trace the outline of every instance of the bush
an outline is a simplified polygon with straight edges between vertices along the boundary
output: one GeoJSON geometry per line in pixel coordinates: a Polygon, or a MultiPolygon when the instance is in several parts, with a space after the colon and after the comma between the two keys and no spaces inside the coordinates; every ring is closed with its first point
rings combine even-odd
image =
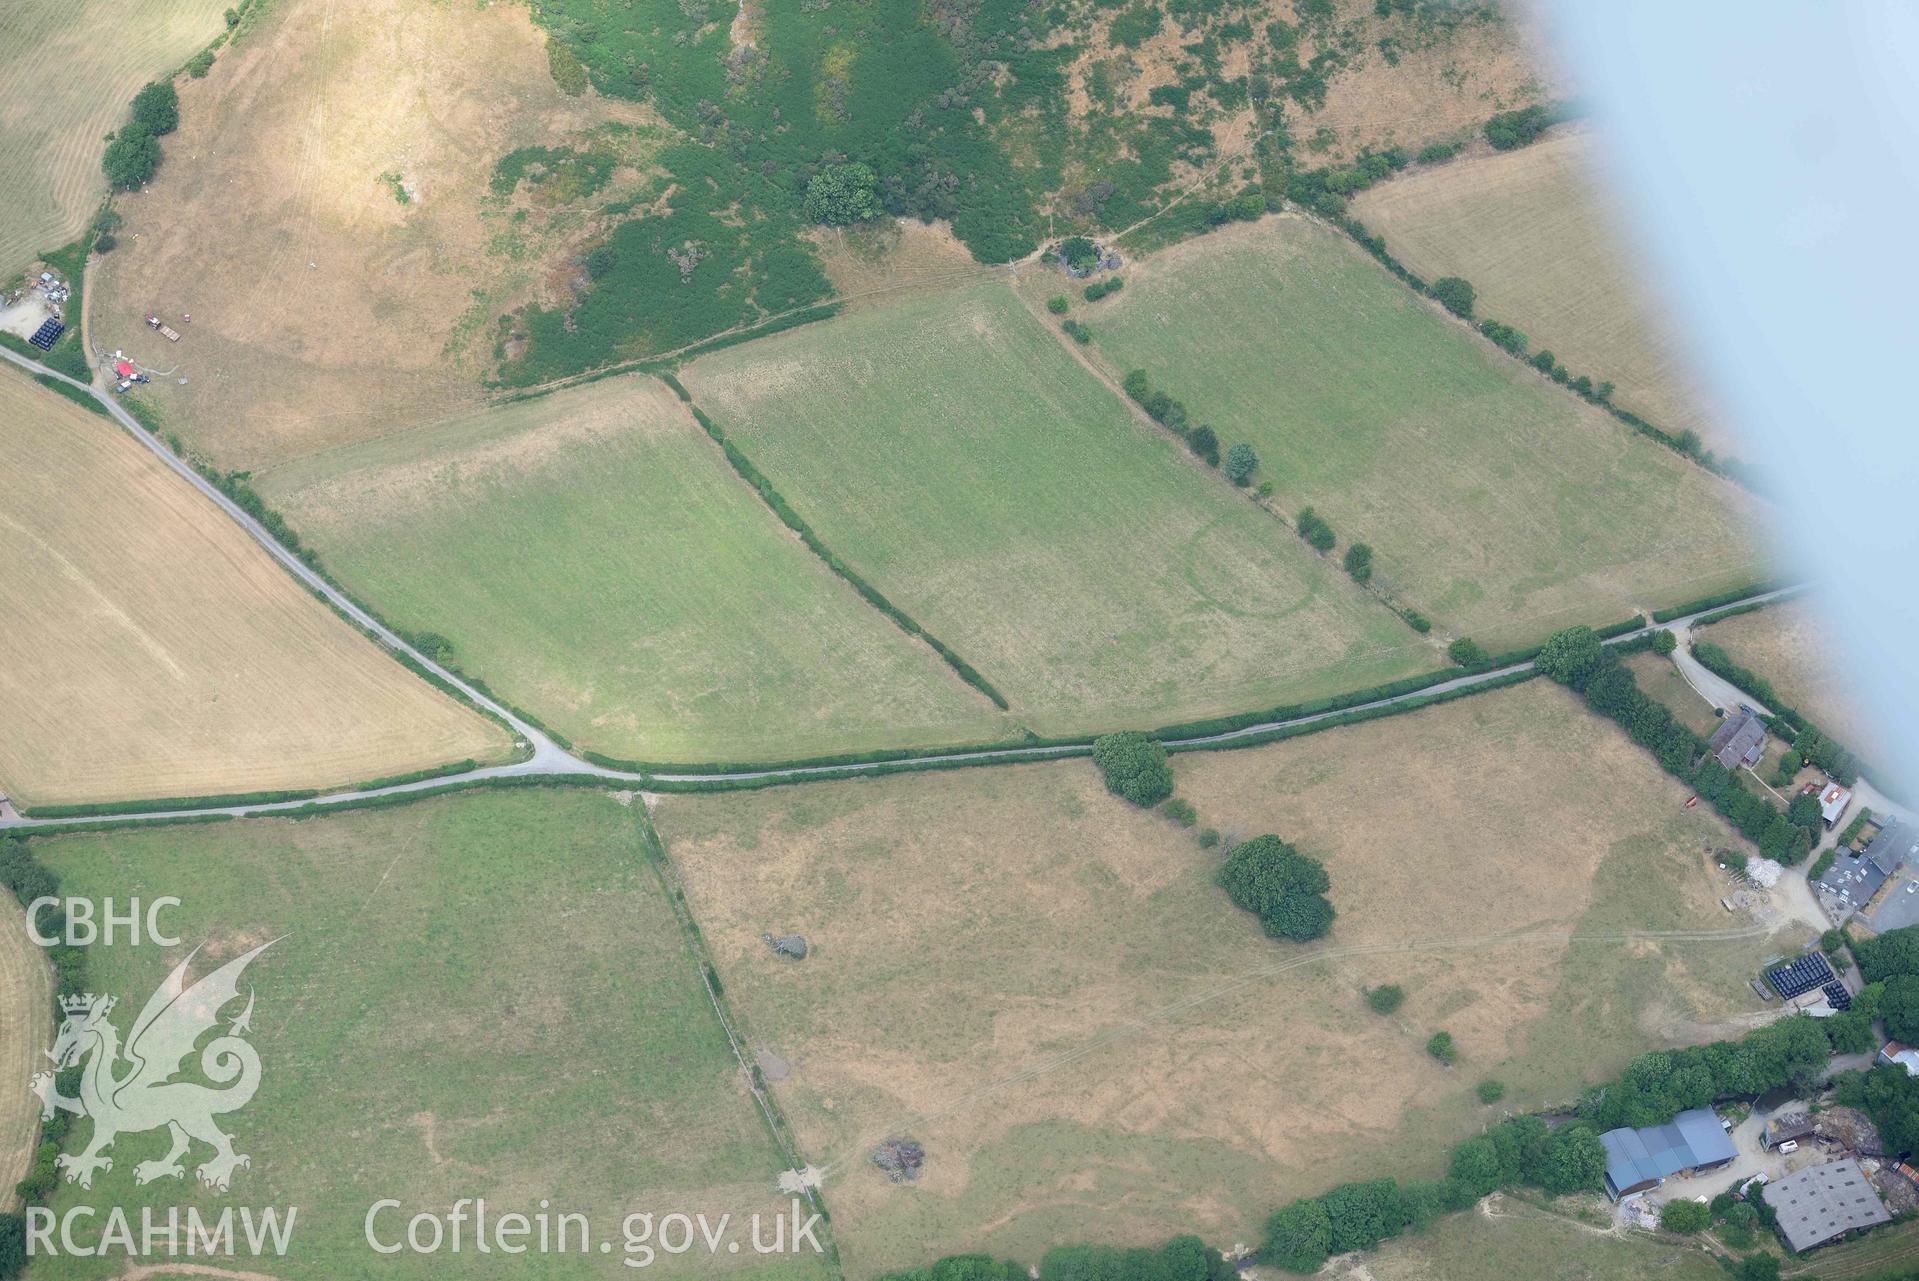
{"type": "Polygon", "coordinates": [[[845,226],[879,217],[883,211],[877,193],[878,178],[871,166],[854,162],[829,166],[810,179],[801,209],[807,221],[828,226],[845,226]]]}
{"type": "Polygon", "coordinates": [[[130,114],[132,121],[156,137],[165,135],[177,128],[179,117],[177,92],[171,82],[150,82],[137,93],[131,105],[130,114]]]}
{"type": "Polygon", "coordinates": [[[1348,548],[1344,557],[1344,568],[1355,581],[1363,584],[1369,581],[1373,573],[1372,558],[1372,550],[1369,545],[1362,543],[1352,543],[1348,548]]]}
{"type": "Polygon", "coordinates": [[[1482,1104],[1490,1105],[1498,1102],[1504,1097],[1506,1088],[1502,1082],[1494,1079],[1488,1079],[1480,1082],[1475,1088],[1475,1093],[1482,1104]]]}
{"type": "Polygon", "coordinates": [[[1493,320],[1485,320],[1479,325],[1480,332],[1497,345],[1515,355],[1523,355],[1528,345],[1528,338],[1523,332],[1512,326],[1493,320]]]}
{"type": "Polygon", "coordinates": [[[1443,1064],[1450,1066],[1457,1062],[1458,1052],[1450,1033],[1443,1031],[1435,1033],[1426,1044],[1426,1052],[1435,1059],[1443,1064]]]}
{"type": "Polygon", "coordinates": [[[1296,519],[1296,529],[1302,539],[1319,551],[1323,552],[1331,550],[1336,541],[1334,533],[1329,524],[1317,515],[1310,505],[1301,510],[1296,519]]]}
{"type": "Polygon", "coordinates": [[[1416,157],[1419,162],[1428,164],[1442,162],[1453,158],[1461,149],[1460,144],[1446,142],[1430,144],[1421,149],[1416,157]]]}
{"type": "Polygon", "coordinates": [[[1451,642],[1448,648],[1448,655],[1452,662],[1463,668],[1471,668],[1486,663],[1489,657],[1482,647],[1469,638],[1462,637],[1451,642]]]}
{"type": "Polygon", "coordinates": [[[1391,1015],[1403,1004],[1405,994],[1402,988],[1394,984],[1383,984],[1365,991],[1365,997],[1367,1004],[1373,1011],[1382,1015],[1391,1015]]]}
{"type": "Polygon", "coordinates": [[[1069,319],[1061,322],[1061,329],[1078,343],[1084,345],[1090,342],[1092,336],[1089,328],[1077,320],[1069,319]]]}
{"type": "Polygon", "coordinates": [[[204,78],[208,73],[215,60],[215,56],[212,50],[204,50],[192,57],[186,64],[185,69],[192,78],[204,78]]]}
{"type": "Polygon", "coordinates": [[[1265,1226],[1266,1238],[1259,1253],[1262,1260],[1289,1271],[1305,1274],[1316,1272],[1330,1257],[1332,1249],[1332,1224],[1326,1208],[1318,1199],[1296,1201],[1281,1208],[1269,1217],[1265,1226]]]}
{"type": "Polygon", "coordinates": [[[1560,110],[1547,104],[1536,104],[1525,108],[1496,114],[1487,121],[1484,127],[1484,135],[1491,146],[1502,151],[1515,149],[1529,144],[1548,128],[1562,118],[1560,110]]]}
{"type": "Polygon", "coordinates": [[[1190,828],[1195,825],[1197,817],[1195,809],[1190,802],[1176,797],[1165,802],[1160,808],[1164,815],[1181,826],[1190,828]]]}
{"type": "Polygon", "coordinates": [[[1670,630],[1662,628],[1652,633],[1651,642],[1651,647],[1654,653],[1664,656],[1673,653],[1677,645],[1676,637],[1670,630]]]}
{"type": "Polygon", "coordinates": [[[1196,837],[1200,849],[1211,849],[1217,847],[1222,839],[1217,829],[1208,827],[1201,830],[1196,837]]]}
{"type": "Polygon", "coordinates": [[[1058,252],[1060,260],[1066,265],[1078,270],[1088,270],[1098,265],[1099,259],[1097,248],[1091,240],[1085,237],[1071,237],[1060,245],[1058,252]]]}
{"type": "Polygon", "coordinates": [[[1250,445],[1243,443],[1236,443],[1225,452],[1223,472],[1227,479],[1236,486],[1243,487],[1249,483],[1258,466],[1257,455],[1250,445]]]}
{"type": "Polygon", "coordinates": [[[1047,305],[1049,312],[1056,315],[1065,315],[1069,309],[1069,300],[1063,296],[1054,296],[1048,300],[1047,305]]]}
{"type": "Polygon", "coordinates": [[[1670,1232],[1691,1234],[1705,1230],[1711,1223],[1712,1213],[1708,1205],[1693,1200],[1674,1198],[1661,1208],[1659,1218],[1661,1228],[1670,1232]]]}
{"type": "Polygon", "coordinates": [[[1431,286],[1431,295],[1456,316],[1467,319],[1472,318],[1476,295],[1473,285],[1461,277],[1448,276],[1434,281],[1431,286]]]}
{"type": "Polygon", "coordinates": [[[1117,276],[1104,281],[1088,285],[1083,291],[1083,296],[1088,303],[1097,302],[1105,297],[1117,292],[1123,287],[1123,280],[1117,276]]]}
{"type": "Polygon", "coordinates": [[[1172,795],[1173,781],[1164,746],[1136,730],[1104,735],[1093,742],[1092,758],[1110,792],[1144,808],[1155,806],[1172,795]]]}
{"type": "Polygon", "coordinates": [[[1217,876],[1217,881],[1236,905],[1258,916],[1267,935],[1303,942],[1322,936],[1329,928],[1336,913],[1325,895],[1331,884],[1323,865],[1299,852],[1270,833],[1235,845],[1217,876]]]}

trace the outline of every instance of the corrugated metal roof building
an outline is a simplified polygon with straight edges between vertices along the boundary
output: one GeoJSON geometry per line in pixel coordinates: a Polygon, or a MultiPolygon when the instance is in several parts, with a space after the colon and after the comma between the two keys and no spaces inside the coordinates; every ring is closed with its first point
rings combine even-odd
{"type": "Polygon", "coordinates": [[[1777,1224],[1793,1252],[1801,1252],[1859,1230],[1892,1220],[1890,1215],[1857,1162],[1849,1159],[1810,1167],[1765,1186],[1761,1194],[1777,1216],[1777,1224]]]}
{"type": "Polygon", "coordinates": [[[1715,1113],[1709,1107],[1682,1111],[1669,1124],[1638,1129],[1618,1128],[1600,1136],[1608,1158],[1605,1180],[1608,1193],[1616,1200],[1651,1187],[1680,1172],[1709,1169],[1731,1162],[1737,1152],[1715,1113]]]}

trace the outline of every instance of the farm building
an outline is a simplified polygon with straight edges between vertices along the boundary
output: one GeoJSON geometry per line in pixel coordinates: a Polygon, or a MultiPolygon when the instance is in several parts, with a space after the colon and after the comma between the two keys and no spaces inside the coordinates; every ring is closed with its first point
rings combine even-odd
{"type": "Polygon", "coordinates": [[[1853,799],[1852,791],[1830,780],[1820,796],[1821,814],[1825,830],[1833,830],[1845,814],[1853,799]]]}
{"type": "Polygon", "coordinates": [[[1733,1161],[1737,1152],[1715,1113],[1709,1108],[1696,1108],[1681,1112],[1668,1124],[1637,1129],[1619,1128],[1600,1135],[1607,1154],[1606,1188],[1612,1199],[1618,1200],[1653,1187],[1672,1176],[1716,1169],[1733,1161]]]}
{"type": "Polygon", "coordinates": [[[1737,714],[1728,716],[1711,738],[1709,745],[1710,752],[1719,763],[1728,770],[1753,767],[1759,760],[1763,753],[1766,730],[1764,723],[1752,712],[1742,709],[1737,714]]]}
{"type": "Polygon", "coordinates": [[[1784,1142],[1795,1142],[1814,1135],[1815,1127],[1812,1116],[1806,1112],[1782,1112],[1768,1119],[1761,1136],[1762,1146],[1769,1150],[1784,1142]]]}
{"type": "Polygon", "coordinates": [[[1919,1075],[1919,1051],[1900,1042],[1888,1040],[1880,1049],[1876,1057],[1876,1063],[1880,1064],[1903,1067],[1908,1075],[1919,1075]]]}
{"type": "Polygon", "coordinates": [[[1891,1221],[1891,1217],[1856,1160],[1847,1159],[1807,1168],[1765,1186],[1761,1194],[1777,1216],[1777,1226],[1795,1253],[1841,1238],[1848,1233],[1891,1221]]]}

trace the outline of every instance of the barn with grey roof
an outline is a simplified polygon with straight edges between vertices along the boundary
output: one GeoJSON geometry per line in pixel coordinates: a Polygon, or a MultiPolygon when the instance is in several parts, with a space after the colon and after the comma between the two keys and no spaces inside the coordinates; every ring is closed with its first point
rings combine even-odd
{"type": "Polygon", "coordinates": [[[1810,1167],[1765,1186],[1761,1195],[1776,1214],[1778,1227],[1795,1253],[1838,1239],[1848,1233],[1891,1221],[1891,1217],[1856,1160],[1847,1159],[1810,1167]]]}

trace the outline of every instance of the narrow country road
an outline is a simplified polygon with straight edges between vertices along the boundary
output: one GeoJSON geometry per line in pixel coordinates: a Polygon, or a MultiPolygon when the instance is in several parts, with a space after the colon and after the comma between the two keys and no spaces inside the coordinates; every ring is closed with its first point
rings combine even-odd
{"type": "MultiPolygon", "coordinates": [[[[748,782],[887,772],[901,761],[708,772],[645,772],[614,769],[589,762],[560,747],[545,733],[411,646],[275,540],[262,525],[143,428],[112,396],[2,347],[0,356],[21,368],[87,393],[103,406],[116,423],[245,530],[289,572],[388,648],[431,671],[473,704],[500,718],[527,744],[528,756],[516,762],[380,788],[344,791],[298,800],[66,818],[30,818],[0,804],[0,830],[43,830],[104,821],[159,821],[208,816],[244,817],[350,803],[373,798],[441,790],[501,778],[542,777],[607,780],[637,785],[748,782]]],[[[1322,713],[1256,724],[1218,734],[1165,740],[1167,747],[1194,749],[1228,745],[1277,730],[1311,725],[1328,719],[1489,684],[1532,667],[1530,662],[1460,676],[1416,691],[1322,713]]],[[[974,749],[910,757],[913,765],[1036,761],[1089,754],[1090,742],[1057,746],[974,749]]],[[[1666,626],[1681,636],[1701,612],[1668,623],[1643,627],[1607,641],[1614,645],[1666,626]]],[[[1769,601],[1798,589],[1786,586],[1715,607],[1769,601]]]]}

